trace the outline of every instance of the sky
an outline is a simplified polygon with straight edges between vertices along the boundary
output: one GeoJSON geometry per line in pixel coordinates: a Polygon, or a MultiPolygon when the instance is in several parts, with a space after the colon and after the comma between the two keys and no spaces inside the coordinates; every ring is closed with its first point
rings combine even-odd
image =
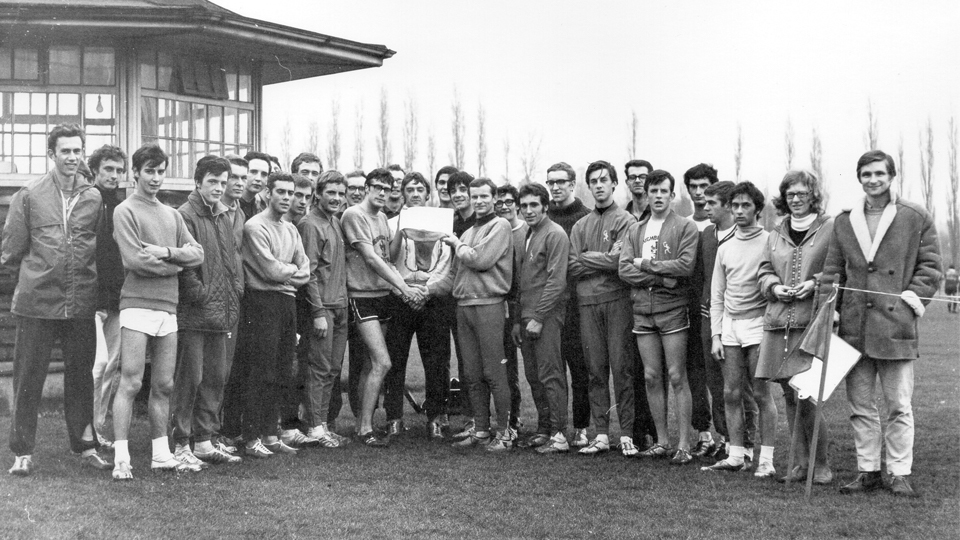
{"type": "Polygon", "coordinates": [[[638,117],[637,155],[681,179],[684,171],[702,161],[716,166],[722,179],[736,180],[734,158],[738,129],[742,135],[742,179],[775,189],[787,168],[785,142],[788,121],[794,131],[794,168],[808,168],[813,129],[822,140],[824,180],[831,194],[830,211],[838,211],[861,192],[855,178],[855,161],[865,151],[868,105],[878,117],[879,147],[894,156],[903,146],[906,196],[919,201],[920,136],[929,121],[933,127],[935,180],[939,200],[945,200],[949,183],[948,118],[960,116],[960,2],[827,1],[781,2],[549,1],[412,1],[214,0],[217,4],[243,15],[368,43],[383,44],[397,52],[383,67],[267,86],[264,91],[264,132],[268,151],[277,154],[284,127],[289,122],[294,155],[306,147],[310,122],[319,122],[323,149],[334,101],[339,102],[343,152],[340,169],[352,169],[356,110],[362,110],[366,170],[376,165],[376,129],[381,91],[388,96],[393,161],[403,162],[402,127],[406,103],[415,101],[419,126],[417,169],[427,174],[427,138],[432,133],[436,142],[437,168],[451,161],[451,107],[456,94],[463,106],[467,127],[466,170],[477,173],[477,114],[481,103],[486,115],[487,176],[519,180],[525,147],[539,147],[539,177],[552,162],[565,161],[581,171],[592,160],[604,159],[619,167],[629,158],[631,114],[638,117]]]}

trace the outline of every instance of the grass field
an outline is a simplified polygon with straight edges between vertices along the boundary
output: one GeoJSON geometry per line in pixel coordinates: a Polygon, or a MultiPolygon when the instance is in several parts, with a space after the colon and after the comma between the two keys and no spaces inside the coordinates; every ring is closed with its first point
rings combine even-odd
{"type": "MultiPolygon", "coordinates": [[[[198,537],[283,538],[303,537],[422,538],[647,538],[956,538],[960,531],[960,447],[958,441],[960,318],[939,305],[931,307],[922,324],[922,359],[917,363],[914,402],[916,421],[914,485],[924,496],[913,500],[897,499],[885,492],[859,496],[839,495],[838,482],[853,479],[856,464],[845,396],[841,387],[826,408],[832,439],[831,458],[838,481],[832,486],[816,487],[811,502],[805,502],[801,485],[787,487],[746,474],[706,474],[694,466],[679,468],[660,462],[623,459],[617,452],[590,459],[572,454],[546,457],[519,450],[501,456],[480,451],[462,452],[422,439],[424,418],[409,413],[406,420],[411,430],[385,450],[352,445],[339,450],[303,450],[296,456],[218,466],[197,475],[152,475],[148,469],[149,444],[145,417],[135,418],[131,446],[136,481],[114,484],[108,474],[81,469],[67,448],[61,412],[48,410],[41,419],[36,462],[41,469],[27,480],[0,474],[0,536],[7,538],[191,538],[198,537]]],[[[785,473],[788,437],[781,399],[776,466],[785,473]]],[[[411,364],[411,388],[423,395],[415,359],[411,364]]],[[[528,392],[524,397],[523,420],[530,426],[534,420],[528,392]]],[[[5,470],[13,462],[4,439],[2,464],[5,470]]],[[[339,420],[345,434],[353,423],[346,411],[339,420]]],[[[0,433],[8,434],[10,418],[0,418],[0,433]]]]}

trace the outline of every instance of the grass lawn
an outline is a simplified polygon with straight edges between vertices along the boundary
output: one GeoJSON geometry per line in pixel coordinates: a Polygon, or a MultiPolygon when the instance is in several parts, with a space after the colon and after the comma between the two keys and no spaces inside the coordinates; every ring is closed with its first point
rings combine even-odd
{"type": "MultiPolygon", "coordinates": [[[[719,474],[700,472],[696,466],[672,467],[663,462],[628,460],[613,452],[592,459],[571,454],[547,457],[521,450],[494,456],[481,451],[457,452],[445,444],[433,444],[422,438],[424,418],[409,412],[406,421],[412,429],[386,449],[369,449],[355,444],[339,450],[303,450],[296,456],[218,466],[193,475],[150,474],[146,417],[135,417],[132,436],[135,481],[115,484],[109,474],[80,469],[67,448],[62,414],[52,409],[41,417],[36,462],[41,469],[26,480],[0,473],[0,538],[188,538],[199,537],[288,538],[292,537],[435,538],[584,538],[652,537],[663,538],[954,538],[960,530],[960,449],[958,445],[960,318],[939,304],[930,308],[922,324],[922,359],[917,363],[914,402],[916,425],[914,485],[924,496],[914,500],[897,499],[885,492],[859,496],[839,495],[837,486],[855,475],[856,463],[845,395],[841,387],[826,408],[832,439],[831,457],[837,479],[833,486],[816,487],[810,504],[804,501],[803,488],[755,479],[751,474],[719,474]]],[[[781,398],[776,464],[780,473],[786,470],[788,436],[781,398]]],[[[523,420],[531,426],[535,418],[528,392],[524,396],[523,420]]],[[[412,360],[410,385],[416,395],[422,395],[422,383],[412,360]]],[[[343,434],[354,426],[348,411],[339,418],[343,434]]],[[[13,461],[4,443],[1,462],[7,469],[13,461]]],[[[0,433],[8,434],[10,418],[0,418],[0,433]]]]}

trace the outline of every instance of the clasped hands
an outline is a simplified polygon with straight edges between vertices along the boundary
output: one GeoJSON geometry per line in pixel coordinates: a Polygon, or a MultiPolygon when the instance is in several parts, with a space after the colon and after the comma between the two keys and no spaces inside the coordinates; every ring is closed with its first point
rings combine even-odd
{"type": "Polygon", "coordinates": [[[407,284],[405,290],[400,290],[399,295],[403,302],[416,311],[423,309],[429,298],[429,291],[425,285],[415,284],[407,284]]]}
{"type": "Polygon", "coordinates": [[[795,287],[790,288],[780,284],[772,286],[772,292],[779,302],[789,303],[795,300],[803,300],[811,296],[815,287],[815,282],[812,280],[808,280],[795,287]]]}

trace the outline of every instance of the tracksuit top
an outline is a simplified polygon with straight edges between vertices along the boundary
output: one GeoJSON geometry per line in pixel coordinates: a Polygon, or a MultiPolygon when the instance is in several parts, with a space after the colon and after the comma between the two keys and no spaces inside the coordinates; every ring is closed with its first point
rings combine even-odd
{"type": "Polygon", "coordinates": [[[596,208],[574,224],[570,237],[570,245],[568,276],[575,281],[579,305],[592,305],[605,303],[617,300],[623,297],[629,287],[618,275],[619,253],[611,253],[613,246],[617,241],[625,239],[628,228],[638,221],[614,203],[604,209],[596,208]]]}
{"type": "Polygon", "coordinates": [[[304,248],[304,252],[309,262],[310,276],[307,283],[298,293],[309,303],[311,316],[315,318],[324,316],[326,309],[347,308],[347,290],[345,250],[343,235],[339,220],[335,215],[329,215],[318,206],[313,208],[297,226],[304,248]]]}
{"type": "Polygon", "coordinates": [[[491,214],[477,220],[472,227],[466,230],[461,237],[462,244],[458,245],[455,253],[453,295],[461,306],[494,304],[503,301],[510,289],[512,277],[512,260],[513,254],[511,226],[508,221],[491,214]]]}
{"type": "Polygon", "coordinates": [[[524,255],[520,265],[519,300],[522,320],[535,320],[541,323],[548,314],[566,299],[567,273],[569,246],[569,240],[562,228],[548,217],[544,216],[540,223],[529,230],[525,243],[524,255]]]}

